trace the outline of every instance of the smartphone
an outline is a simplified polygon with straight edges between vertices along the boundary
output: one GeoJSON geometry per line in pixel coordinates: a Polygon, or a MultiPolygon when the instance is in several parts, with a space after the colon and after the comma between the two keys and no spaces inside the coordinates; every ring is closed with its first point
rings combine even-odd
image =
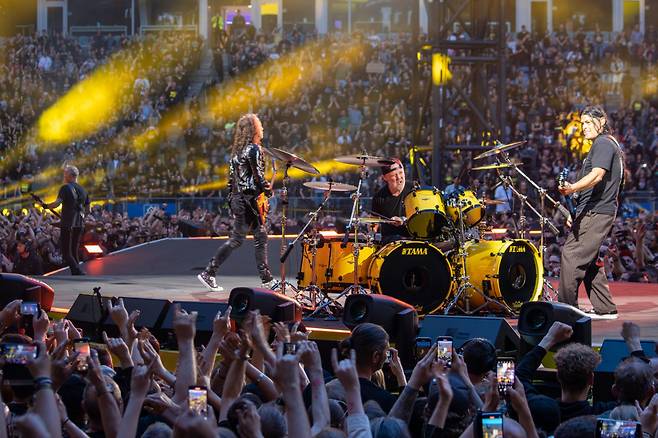
{"type": "Polygon", "coordinates": [[[82,372],[87,371],[88,366],[87,363],[87,359],[90,355],[89,338],[78,338],[73,340],[74,348],[75,352],[79,353],[77,360],[77,370],[82,372]]]}
{"type": "Polygon", "coordinates": [[[0,353],[7,364],[20,365],[26,365],[31,360],[37,359],[38,351],[38,344],[3,343],[1,343],[0,346],[0,353]]]}
{"type": "Polygon", "coordinates": [[[297,343],[285,342],[284,345],[283,353],[286,354],[295,355],[297,351],[297,343]]]}
{"type": "Polygon", "coordinates": [[[40,312],[40,307],[39,303],[35,302],[23,301],[21,304],[20,308],[20,312],[22,316],[38,316],[40,312]]]}
{"type": "Polygon", "coordinates": [[[484,412],[478,411],[476,422],[476,425],[478,430],[477,436],[480,438],[494,438],[503,437],[503,416],[501,412],[484,412]]]}
{"type": "Polygon", "coordinates": [[[504,395],[507,393],[508,388],[512,387],[514,383],[515,377],[515,363],[513,358],[499,358],[497,362],[496,374],[497,374],[498,389],[501,394],[504,395]]]}
{"type": "Polygon", "coordinates": [[[423,358],[432,347],[432,339],[428,337],[417,337],[415,341],[415,349],[414,354],[417,361],[423,358]]]}
{"type": "Polygon", "coordinates": [[[598,418],[597,421],[596,438],[627,438],[642,437],[642,431],[640,422],[609,419],[598,418]]]}
{"type": "Polygon", "coordinates": [[[451,363],[453,348],[453,341],[452,337],[448,336],[441,336],[437,338],[437,359],[441,360],[445,363],[447,367],[451,367],[451,363]]]}
{"type": "Polygon", "coordinates": [[[202,386],[190,386],[188,389],[188,404],[189,408],[198,415],[203,415],[201,416],[207,417],[207,391],[206,387],[202,386]]]}

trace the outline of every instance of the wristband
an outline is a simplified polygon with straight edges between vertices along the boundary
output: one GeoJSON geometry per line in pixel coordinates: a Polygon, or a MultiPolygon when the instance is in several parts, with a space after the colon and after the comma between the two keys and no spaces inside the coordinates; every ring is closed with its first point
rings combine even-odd
{"type": "Polygon", "coordinates": [[[255,381],[256,384],[258,384],[266,377],[265,373],[261,372],[257,379],[255,381]]]}
{"type": "Polygon", "coordinates": [[[52,385],[53,382],[51,378],[49,377],[39,377],[35,379],[34,378],[34,382],[35,386],[43,383],[47,383],[52,385]]]}

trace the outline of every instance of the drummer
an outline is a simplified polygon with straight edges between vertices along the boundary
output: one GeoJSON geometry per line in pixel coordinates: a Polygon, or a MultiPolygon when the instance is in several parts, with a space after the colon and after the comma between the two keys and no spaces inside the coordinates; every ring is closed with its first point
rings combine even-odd
{"type": "Polygon", "coordinates": [[[395,224],[383,223],[376,231],[380,232],[382,237],[382,243],[386,243],[397,240],[403,239],[407,239],[411,237],[405,225],[405,218],[404,199],[412,190],[412,185],[406,182],[404,167],[399,159],[393,159],[393,163],[382,167],[382,179],[386,183],[374,196],[372,200],[372,211],[377,214],[393,220],[395,224]]]}

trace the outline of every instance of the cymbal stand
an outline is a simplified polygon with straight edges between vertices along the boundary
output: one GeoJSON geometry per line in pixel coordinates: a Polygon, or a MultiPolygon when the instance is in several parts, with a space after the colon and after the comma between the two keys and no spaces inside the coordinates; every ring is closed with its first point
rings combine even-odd
{"type": "MultiPolygon", "coordinates": [[[[501,155],[504,160],[532,186],[536,189],[539,194],[540,202],[540,212],[538,212],[528,204],[538,217],[540,222],[540,243],[539,252],[542,269],[544,269],[545,251],[545,227],[548,226],[555,235],[559,235],[559,231],[551,221],[545,216],[545,201],[547,200],[566,217],[570,215],[568,209],[549,195],[546,190],[537,184],[514,163],[510,158],[508,153],[504,152],[501,155]]],[[[557,293],[554,288],[547,279],[543,275],[543,282],[544,286],[542,296],[547,301],[557,301],[557,293]]]]}
{"type": "Polygon", "coordinates": [[[281,230],[281,244],[280,253],[281,257],[280,274],[281,279],[280,282],[280,293],[284,295],[286,294],[286,288],[289,287],[294,291],[295,295],[299,293],[297,289],[292,283],[286,281],[286,277],[285,260],[289,251],[287,248],[286,235],[287,213],[288,203],[289,205],[288,196],[288,189],[289,177],[288,172],[292,163],[288,161],[285,164],[284,173],[282,181],[281,199],[282,203],[281,230]]]}
{"type": "Polygon", "coordinates": [[[312,317],[324,310],[331,305],[343,307],[337,301],[345,296],[358,293],[362,294],[366,294],[370,292],[368,289],[361,286],[358,281],[360,244],[358,240],[359,225],[360,225],[359,215],[362,183],[368,177],[364,160],[360,170],[360,177],[356,192],[353,196],[353,204],[349,222],[346,228],[346,237],[351,229],[354,234],[353,259],[354,266],[353,279],[353,284],[349,286],[333,299],[326,295],[325,302],[318,306],[314,312],[308,316],[312,317]]]}
{"type": "MultiPolygon", "coordinates": [[[[314,235],[313,240],[314,242],[311,246],[312,250],[312,276],[310,284],[302,290],[296,290],[295,299],[299,302],[301,298],[305,298],[304,293],[309,292],[311,304],[311,310],[314,310],[317,306],[318,294],[322,291],[317,285],[316,261],[317,249],[317,241],[318,237],[314,235]]],[[[325,206],[331,194],[331,189],[324,193],[324,198],[321,204],[312,212],[308,214],[310,218],[309,219],[293,241],[289,243],[287,248],[281,257],[280,261],[283,265],[291,251],[298,241],[302,239],[306,234],[307,230],[311,224],[317,222],[318,215],[325,206]]]]}
{"type": "Polygon", "coordinates": [[[457,255],[461,260],[460,276],[455,278],[459,285],[456,293],[452,299],[444,309],[444,314],[448,314],[453,307],[457,307],[462,313],[469,315],[474,314],[487,307],[492,303],[497,305],[510,315],[515,315],[515,312],[505,303],[492,298],[487,295],[470,282],[470,277],[467,272],[466,261],[468,254],[465,247],[466,240],[465,237],[465,231],[463,219],[463,210],[467,203],[462,200],[455,200],[459,216],[458,250],[457,255]],[[485,302],[473,310],[470,309],[470,291],[474,291],[482,297],[485,302]],[[465,308],[460,307],[458,303],[463,297],[465,304],[465,308]]]}

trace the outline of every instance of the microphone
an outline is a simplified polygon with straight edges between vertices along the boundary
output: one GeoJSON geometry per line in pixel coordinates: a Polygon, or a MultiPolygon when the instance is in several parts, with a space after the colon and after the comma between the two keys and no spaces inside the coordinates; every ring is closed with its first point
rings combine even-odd
{"type": "Polygon", "coordinates": [[[281,263],[285,263],[285,262],[292,250],[294,246],[292,243],[289,243],[287,248],[283,255],[281,256],[280,261],[281,263]]]}

